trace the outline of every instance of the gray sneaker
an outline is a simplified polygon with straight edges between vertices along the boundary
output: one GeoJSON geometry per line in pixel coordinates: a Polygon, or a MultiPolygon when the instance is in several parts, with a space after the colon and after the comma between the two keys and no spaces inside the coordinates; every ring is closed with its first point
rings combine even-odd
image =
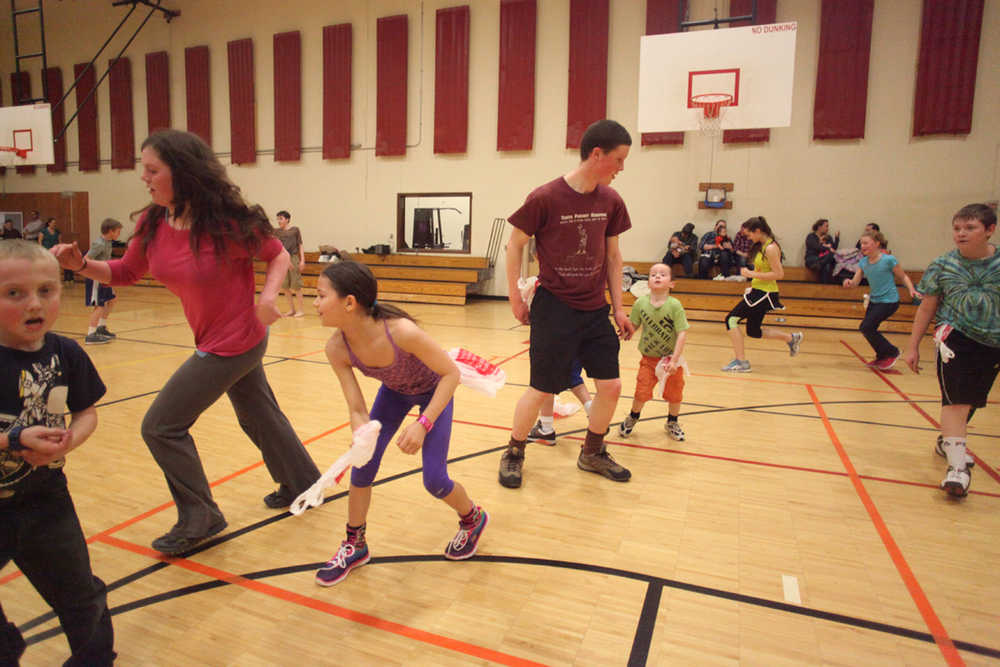
{"type": "Polygon", "coordinates": [[[747,360],[742,360],[734,359],[725,366],[720,369],[724,371],[735,372],[750,372],[751,370],[750,362],[747,360]]]}
{"type": "Polygon", "coordinates": [[[521,486],[522,478],[522,470],[524,459],[524,448],[509,445],[502,455],[499,468],[499,480],[500,484],[508,488],[517,488],[521,486]]]}
{"type": "Polygon", "coordinates": [[[556,443],[556,434],[554,430],[550,431],[544,431],[540,419],[529,433],[527,440],[548,446],[554,446],[556,443]]]}
{"type": "Polygon", "coordinates": [[[790,356],[796,356],[799,351],[803,337],[803,332],[795,332],[791,334],[792,339],[788,343],[790,351],[790,356]]]}
{"type": "Polygon", "coordinates": [[[112,338],[98,332],[91,334],[87,334],[85,338],[85,344],[89,345],[94,344],[104,344],[112,342],[112,338]]]}
{"type": "Polygon", "coordinates": [[[628,482],[631,476],[630,471],[617,463],[613,459],[607,452],[605,448],[594,454],[585,454],[582,448],[581,449],[577,464],[578,468],[585,471],[597,473],[617,482],[628,482]]]}
{"type": "Polygon", "coordinates": [[[114,339],[118,336],[108,330],[106,326],[102,325],[97,327],[96,332],[112,339],[114,339]]]}
{"type": "Polygon", "coordinates": [[[619,424],[619,433],[621,437],[626,438],[630,436],[637,422],[631,415],[627,415],[625,419],[619,424]]]}

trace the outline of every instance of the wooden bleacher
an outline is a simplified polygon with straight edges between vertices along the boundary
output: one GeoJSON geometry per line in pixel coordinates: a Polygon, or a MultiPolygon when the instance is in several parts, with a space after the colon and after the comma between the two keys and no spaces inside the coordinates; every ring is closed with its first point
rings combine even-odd
{"type": "MultiPolygon", "coordinates": [[[[463,255],[430,255],[414,253],[398,253],[389,255],[359,254],[345,255],[345,257],[368,265],[379,282],[379,298],[388,301],[464,305],[469,294],[477,293],[488,272],[488,258],[463,255]]],[[[319,262],[319,253],[305,252],[306,266],[303,272],[304,295],[315,295],[316,281],[326,264],[319,262]]],[[[257,287],[263,286],[266,265],[258,261],[255,265],[257,287]]]]}
{"type": "MultiPolygon", "coordinates": [[[[817,328],[857,330],[865,311],[863,297],[870,287],[845,288],[816,282],[815,273],[804,267],[784,267],[785,277],[779,283],[781,300],[786,310],[769,312],[765,319],[765,324],[777,324],[798,328],[817,328]]],[[[683,278],[683,269],[679,264],[674,266],[676,286],[671,293],[682,302],[689,320],[721,322],[749,285],[749,281],[741,282],[683,278]]],[[[913,304],[905,287],[898,286],[901,306],[880,328],[884,332],[909,333],[917,306],[913,304]]],[[[639,274],[647,275],[654,262],[627,262],[623,263],[634,268],[639,274]]],[[[907,271],[915,286],[919,282],[922,272],[907,271]]],[[[624,303],[630,306],[636,299],[629,293],[624,293],[624,303]]]]}

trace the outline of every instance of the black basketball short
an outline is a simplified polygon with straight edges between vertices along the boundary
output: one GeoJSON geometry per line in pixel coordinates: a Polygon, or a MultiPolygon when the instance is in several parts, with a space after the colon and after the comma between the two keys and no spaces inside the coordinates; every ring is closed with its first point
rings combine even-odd
{"type": "Polygon", "coordinates": [[[744,294],[740,301],[727,315],[724,321],[727,330],[735,328],[740,320],[745,319],[747,336],[753,338],[762,338],[762,323],[765,316],[770,310],[783,308],[777,292],[767,292],[754,288],[744,294]]]}
{"type": "Polygon", "coordinates": [[[619,339],[609,319],[609,306],[591,311],[583,311],[572,308],[544,288],[538,287],[533,299],[530,314],[530,338],[531,388],[548,393],[558,393],[572,384],[574,361],[579,360],[590,378],[598,380],[619,378],[619,339]]]}
{"type": "Polygon", "coordinates": [[[954,357],[944,362],[939,350],[936,362],[942,405],[969,405],[979,408],[986,406],[988,396],[1000,369],[1000,348],[984,345],[969,338],[957,329],[952,329],[944,341],[945,345],[954,353],[954,357]]]}

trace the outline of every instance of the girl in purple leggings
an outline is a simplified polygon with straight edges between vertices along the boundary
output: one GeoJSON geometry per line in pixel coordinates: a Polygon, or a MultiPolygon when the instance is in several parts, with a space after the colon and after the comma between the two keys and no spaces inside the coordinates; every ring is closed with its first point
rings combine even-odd
{"type": "Polygon", "coordinates": [[[366,518],[371,499],[371,487],[387,446],[414,404],[420,407],[421,415],[403,429],[395,444],[405,453],[413,455],[422,449],[423,480],[426,490],[452,507],[459,514],[459,531],[444,551],[446,559],[459,560],[473,557],[489,516],[471,501],[463,486],[448,477],[447,458],[452,420],[453,396],[461,375],[448,354],[402,310],[376,301],[377,283],[367,266],[346,260],[326,267],[318,280],[315,306],[324,325],[339,328],[326,345],[326,355],[339,381],[349,408],[352,430],[376,418],[383,425],[370,463],[352,470],[348,506],[347,537],[333,557],[315,574],[318,585],[331,586],[343,580],[351,570],[370,561],[370,553],[365,538],[366,518]],[[383,382],[369,413],[353,369],[383,382]]]}

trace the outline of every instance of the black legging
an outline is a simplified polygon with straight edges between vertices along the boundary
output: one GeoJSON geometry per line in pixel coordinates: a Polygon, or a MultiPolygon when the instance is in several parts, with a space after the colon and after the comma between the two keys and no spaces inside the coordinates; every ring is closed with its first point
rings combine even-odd
{"type": "Polygon", "coordinates": [[[815,271],[819,274],[819,281],[822,283],[833,283],[833,270],[835,265],[836,259],[832,252],[821,257],[815,258],[806,262],[807,267],[815,271]]]}

